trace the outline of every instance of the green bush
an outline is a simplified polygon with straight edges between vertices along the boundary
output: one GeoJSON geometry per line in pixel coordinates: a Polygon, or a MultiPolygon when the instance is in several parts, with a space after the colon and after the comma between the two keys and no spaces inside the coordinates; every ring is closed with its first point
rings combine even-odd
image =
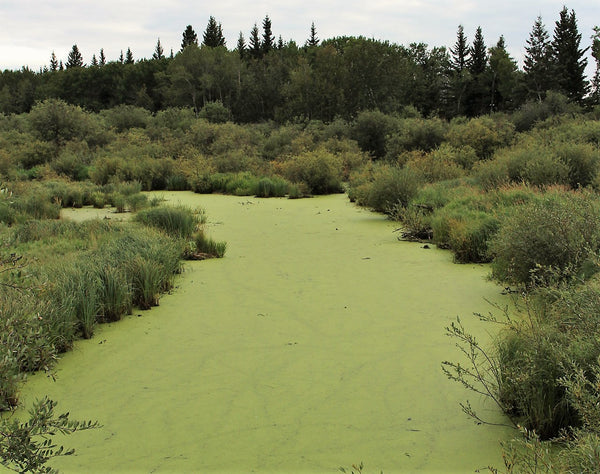
{"type": "Polygon", "coordinates": [[[513,141],[515,133],[514,126],[509,122],[500,118],[494,119],[490,117],[481,117],[471,119],[465,122],[456,120],[451,122],[449,129],[446,135],[446,141],[453,147],[459,149],[468,146],[472,148],[480,159],[487,159],[499,148],[507,146],[513,141]]]}
{"type": "Polygon", "coordinates": [[[396,205],[406,207],[411,200],[417,193],[423,181],[423,179],[419,173],[410,169],[404,169],[396,167],[383,166],[376,168],[373,175],[373,179],[368,189],[365,205],[378,212],[391,213],[396,205]]]}
{"type": "Polygon", "coordinates": [[[491,250],[494,257],[493,274],[496,279],[510,283],[529,284],[538,279],[554,278],[558,275],[558,279],[571,278],[579,273],[585,262],[594,256],[600,246],[600,218],[597,200],[586,194],[566,194],[552,193],[543,198],[518,207],[503,223],[491,245],[491,250]]]}
{"type": "Polygon", "coordinates": [[[343,162],[341,158],[323,149],[306,152],[290,158],[280,165],[281,174],[289,181],[298,183],[302,182],[306,184],[312,194],[325,194],[335,192],[340,192],[342,188],[343,162]]]}
{"type": "Polygon", "coordinates": [[[256,189],[254,194],[258,197],[262,197],[266,198],[271,197],[281,197],[285,196],[288,192],[290,185],[286,180],[276,177],[271,178],[262,178],[257,182],[256,189]]]}
{"type": "Polygon", "coordinates": [[[146,128],[151,120],[151,113],[146,109],[130,105],[119,105],[110,109],[103,110],[101,114],[108,126],[114,129],[119,133],[133,128],[146,128]]]}
{"type": "Polygon", "coordinates": [[[220,101],[215,101],[211,102],[207,102],[198,113],[199,117],[207,120],[211,123],[225,123],[231,119],[231,111],[220,101]]]}
{"type": "Polygon", "coordinates": [[[351,138],[356,140],[362,150],[371,154],[373,158],[383,158],[386,152],[388,136],[394,133],[398,128],[398,120],[394,117],[385,114],[377,110],[372,111],[363,111],[359,113],[351,130],[351,138]]]}

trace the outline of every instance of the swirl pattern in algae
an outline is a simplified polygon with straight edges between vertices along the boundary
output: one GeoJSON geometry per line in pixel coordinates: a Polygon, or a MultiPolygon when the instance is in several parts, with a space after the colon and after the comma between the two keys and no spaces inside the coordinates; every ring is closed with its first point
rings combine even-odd
{"type": "Polygon", "coordinates": [[[42,375],[32,377],[24,388],[24,401],[46,394],[59,401],[59,411],[70,411],[75,418],[100,420],[104,428],[74,435],[63,441],[77,450],[76,455],[54,461],[55,466],[66,472],[332,472],[362,461],[366,472],[472,472],[489,464],[501,465],[499,440],[509,438],[511,430],[475,424],[463,414],[457,404],[470,396],[472,405],[493,421],[503,421],[497,410],[445,378],[440,367],[441,361],[459,357],[444,328],[458,315],[485,340],[485,328],[470,314],[490,309],[484,299],[499,300],[501,290],[487,280],[485,266],[453,264],[449,252],[396,241],[393,222],[351,205],[343,194],[302,200],[268,199],[184,193],[161,193],[171,202],[204,207],[209,217],[208,230],[211,237],[229,242],[225,259],[188,263],[174,293],[163,298],[159,307],[100,328],[92,341],[82,341],[58,364],[58,381],[53,383],[42,375]]]}

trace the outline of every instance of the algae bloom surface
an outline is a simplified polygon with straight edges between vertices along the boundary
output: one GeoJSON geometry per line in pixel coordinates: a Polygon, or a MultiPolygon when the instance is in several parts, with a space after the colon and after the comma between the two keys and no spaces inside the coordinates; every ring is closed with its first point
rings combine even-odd
{"type": "Polygon", "coordinates": [[[364,472],[471,472],[491,464],[501,466],[499,441],[513,435],[508,429],[476,425],[462,413],[457,403],[469,398],[473,406],[492,421],[503,421],[497,410],[445,378],[440,361],[458,358],[458,352],[443,330],[458,314],[475,333],[484,337],[486,328],[470,314],[490,309],[485,299],[500,300],[500,289],[485,279],[488,269],[479,265],[453,265],[450,253],[396,240],[393,224],[378,215],[354,207],[343,194],[302,200],[267,199],[185,193],[160,193],[170,201],[207,209],[209,236],[228,243],[225,259],[187,263],[175,292],[162,298],[160,306],[99,328],[93,340],[81,342],[59,362],[57,383],[40,374],[30,378],[23,391],[25,405],[44,394],[59,401],[58,412],[69,411],[75,419],[98,419],[104,428],[70,436],[64,443],[77,449],[75,455],[54,461],[53,466],[67,472],[338,472],[339,467],[364,462],[364,472]]]}

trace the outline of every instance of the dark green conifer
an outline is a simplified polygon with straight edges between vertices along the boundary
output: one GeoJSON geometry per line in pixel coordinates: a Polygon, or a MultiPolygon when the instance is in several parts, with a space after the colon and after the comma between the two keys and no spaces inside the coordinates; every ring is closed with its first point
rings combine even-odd
{"type": "Polygon", "coordinates": [[[213,16],[210,16],[208,24],[206,29],[203,35],[203,45],[210,47],[214,47],[225,46],[225,39],[223,35],[222,30],[221,24],[217,22],[213,16]]]}
{"type": "Polygon", "coordinates": [[[562,92],[572,101],[581,103],[589,88],[584,72],[587,65],[587,58],[585,58],[585,54],[588,48],[580,49],[581,35],[578,30],[575,13],[572,9],[570,14],[565,6],[560,14],[560,18],[556,23],[552,42],[553,62],[553,72],[556,78],[559,91],[562,92]]]}
{"type": "Polygon", "coordinates": [[[240,58],[244,58],[246,54],[246,46],[245,39],[242,32],[240,31],[237,43],[237,45],[236,49],[240,57],[240,58]]]}
{"type": "Polygon", "coordinates": [[[68,56],[67,62],[65,65],[67,69],[72,68],[79,67],[83,67],[83,59],[81,54],[76,44],[74,44],[68,56]]]}
{"type": "Polygon", "coordinates": [[[254,59],[261,59],[263,50],[261,42],[259,35],[259,31],[256,22],[251,31],[249,41],[249,50],[250,56],[254,59]]]}
{"type": "Polygon", "coordinates": [[[306,43],[306,46],[310,47],[314,47],[318,46],[320,40],[317,36],[314,22],[311,22],[310,36],[306,43]]]}
{"type": "Polygon", "coordinates": [[[542,21],[541,15],[537,17],[525,46],[526,51],[523,68],[525,73],[524,80],[530,95],[535,96],[540,102],[545,96],[546,91],[552,88],[553,79],[551,71],[552,57],[552,50],[548,33],[542,21]]]}
{"type": "Polygon", "coordinates": [[[164,58],[164,52],[162,46],[160,42],[160,38],[158,38],[154,53],[153,54],[153,59],[156,60],[160,60],[164,58]]]}
{"type": "Polygon", "coordinates": [[[266,54],[274,48],[275,44],[275,38],[272,32],[271,21],[268,14],[263,21],[263,30],[262,49],[264,54],[266,54]]]}
{"type": "Polygon", "coordinates": [[[104,66],[106,63],[106,59],[103,48],[102,47],[100,51],[99,62],[99,66],[104,66]]]}
{"type": "Polygon", "coordinates": [[[457,33],[457,40],[453,48],[450,49],[451,57],[451,64],[454,70],[460,72],[469,67],[470,63],[469,57],[470,49],[465,35],[463,26],[459,25],[457,33]]]}
{"type": "Polygon", "coordinates": [[[193,44],[197,45],[198,43],[197,35],[191,25],[188,25],[183,33],[182,43],[181,47],[181,51],[182,51],[188,46],[192,44],[193,44]]]}
{"type": "Polygon", "coordinates": [[[50,64],[50,68],[49,66],[50,71],[54,72],[58,70],[58,61],[56,57],[54,50],[51,55],[50,64]]]}
{"type": "Polygon", "coordinates": [[[134,60],[132,52],[128,46],[125,58],[125,64],[134,64],[134,60]]]}
{"type": "Polygon", "coordinates": [[[470,64],[469,68],[472,75],[476,76],[484,73],[486,68],[488,58],[487,55],[487,51],[483,36],[481,27],[478,27],[476,31],[472,46],[470,49],[470,64]]]}

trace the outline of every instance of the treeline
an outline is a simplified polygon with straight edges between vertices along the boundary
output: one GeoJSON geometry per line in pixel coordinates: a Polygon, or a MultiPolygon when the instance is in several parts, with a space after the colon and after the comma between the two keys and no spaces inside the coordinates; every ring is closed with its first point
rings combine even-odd
{"type": "MultiPolygon", "coordinates": [[[[552,40],[540,17],[536,20],[525,46],[526,54],[523,71],[509,54],[502,36],[492,47],[487,47],[481,27],[477,29],[471,44],[460,25],[456,42],[452,47],[430,47],[421,43],[404,46],[362,37],[341,37],[320,41],[313,23],[308,41],[303,45],[275,38],[268,15],[262,23],[262,35],[255,23],[247,42],[241,32],[235,49],[227,49],[220,24],[211,16],[201,42],[191,25],[184,30],[180,52],[166,56],[158,39],[152,59],[135,60],[130,48],[115,61],[107,61],[103,49],[86,64],[75,44],[64,65],[52,52],[49,65],[38,72],[26,69],[0,72],[0,112],[6,114],[28,112],[37,101],[55,97],[93,112],[121,105],[135,105],[154,112],[171,107],[190,107],[197,113],[205,106],[219,101],[229,112],[228,119],[241,123],[275,120],[281,123],[316,119],[328,122],[338,117],[351,120],[361,111],[377,109],[388,114],[398,113],[408,106],[414,107],[424,116],[454,117],[464,115],[471,117],[491,112],[515,110],[528,101],[544,99],[547,91],[558,91],[580,105],[600,104],[599,68],[589,83],[585,76],[587,47],[582,46],[574,11],[564,7],[555,23],[552,40]]],[[[596,63],[600,58],[600,30],[596,27],[591,46],[596,63]]]]}

